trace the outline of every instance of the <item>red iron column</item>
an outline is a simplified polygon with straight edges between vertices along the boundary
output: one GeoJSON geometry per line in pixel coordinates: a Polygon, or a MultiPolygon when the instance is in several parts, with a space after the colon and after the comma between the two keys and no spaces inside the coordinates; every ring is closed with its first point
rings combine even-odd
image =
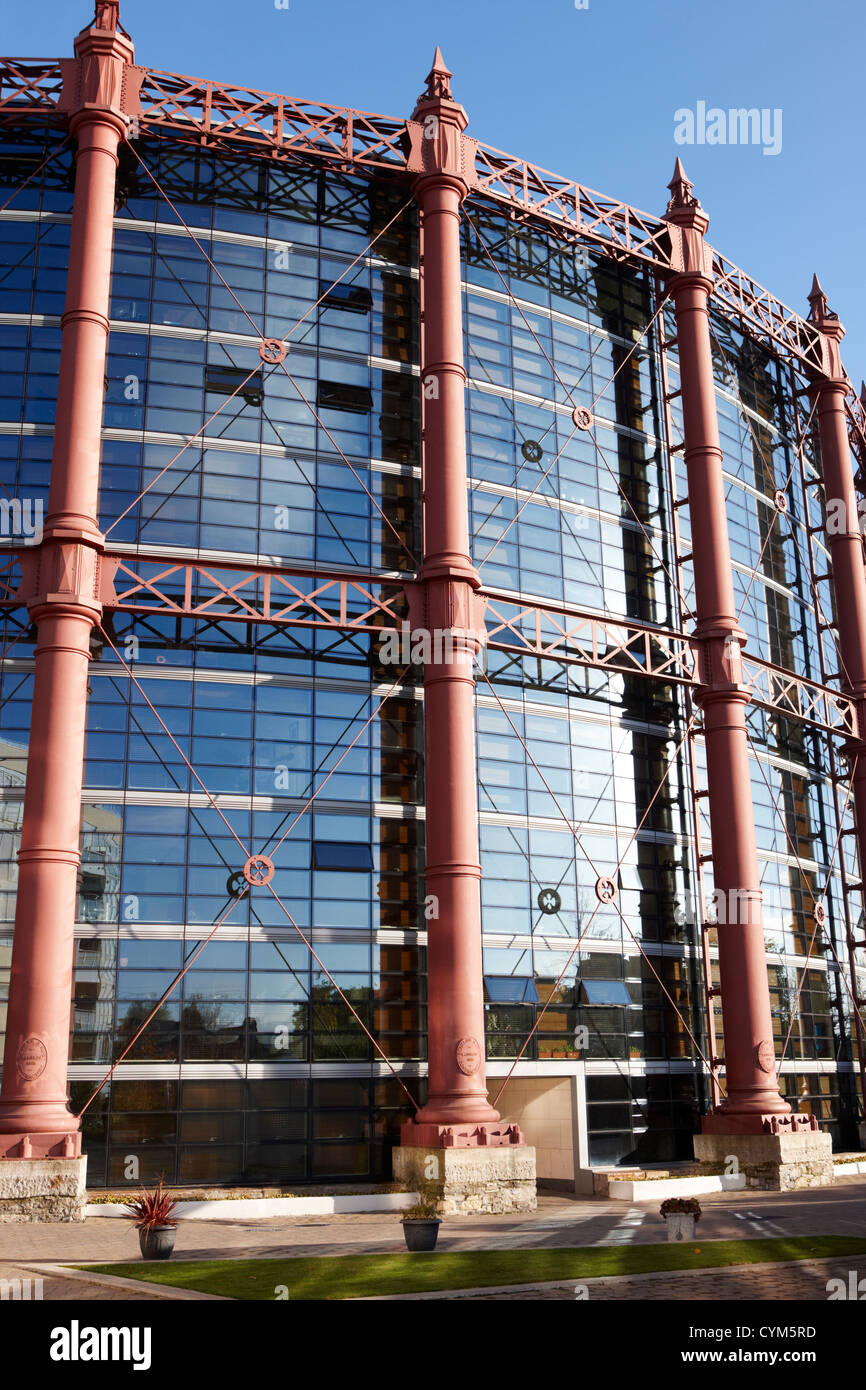
{"type": "Polygon", "coordinates": [[[756,846],[745,717],[750,694],[741,682],[740,647],[746,641],[736,616],[710,342],[708,301],[712,288],[712,252],[704,240],[708,222],[677,159],[666,218],[671,227],[673,276],[668,280],[676,318],[696,599],[696,636],[701,646],[701,683],[695,697],[704,714],[714,887],[720,910],[718,942],[725,1053],[725,1101],[702,1121],[705,1134],[759,1134],[765,1131],[764,1117],[788,1116],[790,1109],[777,1090],[770,1000],[761,912],[761,895],[756,846]]]}
{"type": "Polygon", "coordinates": [[[73,1157],[81,1152],[78,1123],[67,1108],[67,1074],[81,807],[90,634],[113,590],[102,563],[103,543],[96,516],[118,146],[126,132],[128,116],[138,114],[142,71],[132,66],[133,45],[119,28],[119,5],[113,0],[99,0],[93,24],[75,39],[75,59],[62,62],[63,86],[59,109],[68,113],[70,128],[78,143],[75,189],[50,489],[41,546],[21,555],[23,578],[19,592],[37,629],[34,684],[0,1111],[0,1157],[73,1157]]]}
{"type": "MultiPolygon", "coordinates": [[[[835,600],[835,616],[838,627],[842,686],[853,698],[857,712],[858,734],[845,748],[852,765],[852,789],[861,875],[866,865],[866,576],[863,538],[848,438],[845,402],[848,386],[841,364],[840,344],[845,331],[837,315],[828,309],[827,299],[815,275],[809,299],[810,309],[809,321],[821,332],[822,370],[813,373],[810,394],[816,411],[825,499],[825,528],[835,600]]],[[[858,1011],[853,1018],[860,1052],[860,1071],[866,1085],[862,1057],[863,1025],[858,1011]]],[[[854,937],[849,937],[849,952],[854,955],[854,937]]]]}
{"type": "MultiPolygon", "coordinates": [[[[434,655],[444,657],[425,666],[426,822],[426,880],[435,913],[428,922],[428,1101],[415,1120],[403,1125],[403,1145],[440,1144],[443,1127],[493,1125],[500,1117],[487,1100],[486,1084],[474,714],[473,659],[479,644],[472,634],[483,629],[484,605],[477,592],[481,584],[469,554],[460,237],[460,205],[474,179],[475,144],[464,136],[467,114],[452,98],[448,71],[437,48],[432,69],[409,126],[412,145],[409,160],[421,216],[423,320],[421,384],[424,401],[423,452],[424,551],[421,577],[410,595],[413,628],[424,627],[434,638],[434,655]],[[444,645],[441,653],[436,650],[436,635],[444,645]]],[[[471,1144],[469,1136],[455,1133],[452,1143],[471,1144]]]]}
{"type": "Polygon", "coordinates": [[[854,699],[858,712],[859,738],[848,745],[849,756],[858,758],[853,774],[853,791],[861,866],[866,864],[866,674],[866,576],[863,541],[848,438],[845,403],[848,387],[841,365],[840,344],[845,331],[836,314],[829,310],[826,297],[815,276],[809,298],[810,308],[809,320],[820,331],[823,354],[823,371],[813,373],[810,395],[815,407],[825,494],[826,540],[830,553],[832,581],[835,595],[843,687],[854,699]]]}

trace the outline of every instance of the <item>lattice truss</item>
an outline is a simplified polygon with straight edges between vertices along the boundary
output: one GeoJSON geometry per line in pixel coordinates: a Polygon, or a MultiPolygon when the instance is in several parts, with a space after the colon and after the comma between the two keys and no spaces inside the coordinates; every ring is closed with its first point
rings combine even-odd
{"type": "MultiPolygon", "coordinates": [[[[562,602],[522,601],[494,588],[486,588],[486,647],[500,659],[542,672],[574,665],[612,677],[639,677],[682,692],[686,717],[681,737],[615,870],[599,868],[538,765],[481,661],[478,678],[504,714],[601,889],[560,975],[561,981],[602,905],[613,906],[707,1067],[716,1100],[722,1087],[715,1033],[716,995],[713,980],[713,923],[701,922],[705,988],[704,1051],[617,903],[620,870],[678,758],[687,761],[691,819],[702,904],[706,792],[699,786],[699,715],[690,698],[702,682],[700,646],[686,633],[691,613],[686,497],[678,495],[677,456],[682,449],[671,315],[663,293],[643,331],[588,409],[574,403],[574,390],[551,366],[565,401],[574,406],[572,432],[585,431],[642,536],[646,565],[664,574],[676,599],[668,625],[625,617],[613,619],[562,602]],[[659,534],[646,525],[622,487],[597,434],[594,407],[637,351],[654,357],[661,380],[672,543],[660,554],[659,534]]],[[[332,446],[401,550],[400,568],[388,573],[328,573],[284,565],[207,564],[196,558],[165,557],[141,544],[112,549],[110,526],[105,562],[113,573],[117,601],[104,619],[100,635],[169,738],[214,811],[226,818],[144,692],[119,647],[112,614],[126,614],[138,624],[175,622],[178,640],[186,623],[206,642],[208,630],[242,628],[248,649],[278,630],[315,629],[336,641],[372,641],[402,630],[419,562],[357,470],[329,434],[332,446]]],[[[821,477],[812,446],[812,417],[795,412],[790,473],[781,483],[766,458],[773,446],[742,399],[735,371],[729,382],[756,452],[775,481],[776,507],[743,599],[743,612],[786,524],[819,610],[821,679],[807,678],[778,661],[743,652],[741,675],[755,709],[777,729],[788,723],[821,741],[834,783],[835,830],[832,860],[823,885],[804,867],[789,829],[790,809],[773,800],[815,911],[807,962],[817,941],[833,953],[855,1017],[861,1072],[866,1077],[855,952],[864,948],[858,881],[846,874],[843,841],[853,834],[849,812],[850,775],[843,762],[845,743],[858,737],[857,710],[844,691],[844,671],[836,650],[832,602],[816,568],[820,525],[806,523],[805,552],[787,510],[786,491],[795,472],[820,509],[821,477]],[[837,862],[842,878],[850,983],[826,931],[823,901],[837,862]]],[[[160,185],[133,143],[139,133],[207,153],[224,151],[297,167],[314,165],[383,179],[406,191],[406,121],[158,72],[148,71],[142,92],[143,116],[128,148],[169,208],[177,191],[168,168],[160,185]]],[[[478,145],[474,193],[466,212],[467,232],[501,280],[507,297],[545,358],[546,350],[509,289],[479,223],[479,212],[492,209],[507,225],[506,238],[526,227],[542,228],[566,247],[584,247],[662,278],[672,265],[669,227],[664,221],[486,146],[478,145]]],[[[789,375],[792,399],[803,399],[807,372],[822,368],[820,334],[745,273],[716,253],[712,305],[717,315],[716,350],[726,360],[726,325],[757,353],[776,358],[789,375]]],[[[382,698],[366,700],[352,726],[367,718],[330,769],[275,844],[259,849],[238,843],[234,894],[206,937],[113,1065],[112,1073],[240,899],[254,888],[269,890],[391,1072],[397,1072],[293,919],[272,885],[274,855],[355,744],[411,674],[407,665],[382,698]]],[[[56,62],[0,59],[0,122],[17,126],[53,124],[62,75],[56,62]]],[[[322,429],[323,421],[290,370],[286,349],[292,333],[322,305],[319,299],[278,339],[267,337],[190,228],[176,215],[259,339],[262,370],[284,374],[322,429]]],[[[30,627],[15,600],[20,575],[14,555],[0,558],[0,604],[19,631],[1,655],[6,656],[30,627]]],[[[846,404],[851,448],[862,470],[866,460],[866,409],[849,382],[846,404]]],[[[562,448],[479,563],[480,572],[554,468],[562,448]]],[[[184,467],[181,456],[249,383],[250,373],[161,472],[184,467]]],[[[408,206],[409,197],[347,269],[347,275],[408,206]]],[[[547,1009],[546,1003],[510,1070],[524,1054],[547,1009]]],[[[59,150],[60,146],[23,180],[23,188],[59,150]]]]}

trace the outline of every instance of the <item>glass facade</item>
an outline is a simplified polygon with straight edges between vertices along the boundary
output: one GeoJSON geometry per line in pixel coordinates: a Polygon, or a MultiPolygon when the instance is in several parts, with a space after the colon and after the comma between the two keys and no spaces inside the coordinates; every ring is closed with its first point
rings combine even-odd
{"type": "MultiPolygon", "coordinates": [[[[105,630],[137,678],[133,684],[108,642],[91,664],[70,1078],[77,1109],[155,1009],[156,1014],[84,1117],[90,1186],[120,1185],[131,1176],[192,1184],[384,1181],[408,1099],[333,986],[338,984],[417,1100],[424,1096],[426,1058],[422,679],[415,667],[373,716],[394,678],[372,633],[232,622],[216,603],[205,619],[114,612],[105,630]],[[245,853],[276,846],[280,899],[319,957],[314,960],[272,894],[257,890],[235,901],[245,853]],[[162,996],[225,912],[226,920],[164,1004],[162,996]]],[[[203,251],[133,161],[120,165],[99,517],[111,545],[169,593],[183,590],[170,564],[189,556],[231,585],[231,562],[282,569],[305,595],[311,568],[362,578],[378,593],[420,554],[419,268],[415,210],[403,186],[143,140],[139,148],[203,251]],[[284,366],[262,363],[258,331],[289,344],[284,366]]],[[[684,1158],[708,1093],[696,1043],[707,1051],[699,924],[683,909],[698,891],[684,692],[673,684],[489,650],[476,699],[487,1047],[493,1093],[544,1011],[522,1061],[545,1076],[585,1071],[587,1148],[594,1164],[684,1158]],[[620,912],[594,897],[599,875],[616,876],[620,912]]],[[[501,611],[530,597],[676,628],[692,599],[689,563],[675,571],[671,523],[674,488],[684,493],[676,403],[665,413],[655,289],[648,273],[572,250],[473,201],[463,227],[471,552],[501,611]],[[593,432],[573,431],[573,404],[593,411],[593,432]]],[[[829,942],[847,969],[832,752],[824,735],[752,707],[753,778],[773,1010],[787,1093],[850,1144],[856,1106],[848,999],[829,942]],[[812,900],[831,867],[827,925],[804,973],[812,900]]],[[[730,527],[742,622],[758,655],[821,680],[832,669],[829,585],[810,586],[816,497],[795,455],[807,414],[790,371],[720,320],[713,324],[730,527]],[[777,488],[788,494],[787,524],[771,527],[777,488]]],[[[12,495],[45,502],[49,474],[73,175],[68,148],[0,216],[0,478],[12,495]]],[[[0,714],[0,980],[8,970],[35,637],[21,609],[5,613],[0,714]]],[[[3,136],[0,177],[10,191],[60,142],[56,131],[3,136]]],[[[856,876],[851,836],[841,839],[849,875],[856,876]]]]}

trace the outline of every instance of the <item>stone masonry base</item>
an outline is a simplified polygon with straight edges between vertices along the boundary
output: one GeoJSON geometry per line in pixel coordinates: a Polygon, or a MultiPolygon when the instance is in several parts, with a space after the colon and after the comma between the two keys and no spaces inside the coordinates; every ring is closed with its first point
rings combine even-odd
{"type": "Polygon", "coordinates": [[[394,1177],[413,1191],[433,1188],[439,1196],[438,1215],[485,1213],[511,1213],[537,1210],[535,1148],[522,1145],[470,1148],[396,1147],[392,1156],[394,1177]]]}
{"type": "Polygon", "coordinates": [[[714,1134],[699,1134],[694,1137],[694,1157],[702,1163],[730,1168],[730,1158],[736,1158],[740,1172],[745,1175],[747,1188],[774,1191],[786,1191],[832,1185],[834,1181],[831,1135],[809,1130],[791,1134],[732,1135],[714,1134]]]}
{"type": "Polygon", "coordinates": [[[25,1222],[69,1222],[83,1220],[86,1195],[86,1155],[75,1158],[48,1158],[38,1159],[8,1158],[0,1159],[0,1223],[25,1222]]]}

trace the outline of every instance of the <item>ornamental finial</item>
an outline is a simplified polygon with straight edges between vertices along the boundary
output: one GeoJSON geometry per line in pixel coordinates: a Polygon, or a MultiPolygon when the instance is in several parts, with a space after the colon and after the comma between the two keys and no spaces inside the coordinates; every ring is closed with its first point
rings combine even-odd
{"type": "Polygon", "coordinates": [[[430,98],[453,100],[450,84],[450,79],[453,75],[446,65],[439,46],[437,44],[431,69],[426,78],[427,88],[421,99],[430,98]]]}
{"type": "Polygon", "coordinates": [[[686,175],[681,159],[677,157],[672,179],[668,185],[671,195],[667,210],[669,212],[683,208],[700,208],[700,201],[691,195],[692,184],[686,175]]]}
{"type": "Polygon", "coordinates": [[[120,5],[119,0],[96,0],[93,28],[101,30],[114,31],[120,28],[120,5]]]}
{"type": "Polygon", "coordinates": [[[808,298],[810,306],[810,313],[809,317],[812,322],[818,322],[832,317],[829,309],[826,295],[818,279],[817,274],[813,274],[812,286],[808,298]]]}

